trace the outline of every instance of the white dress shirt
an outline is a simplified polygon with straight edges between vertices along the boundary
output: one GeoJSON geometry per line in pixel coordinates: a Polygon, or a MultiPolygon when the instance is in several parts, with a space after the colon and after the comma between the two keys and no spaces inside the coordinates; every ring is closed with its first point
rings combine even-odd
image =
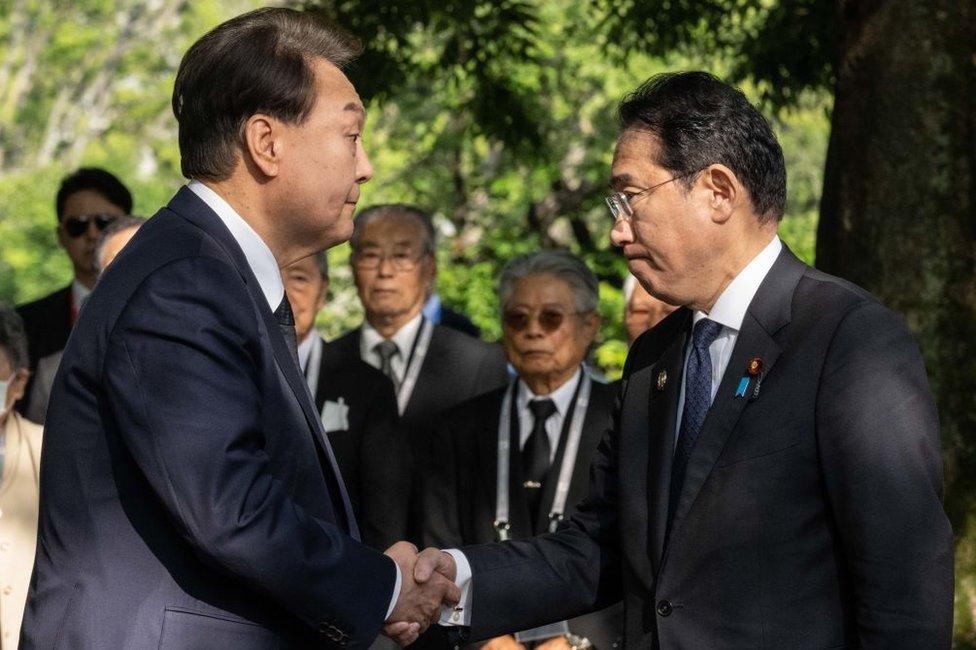
{"type": "MultiPolygon", "coordinates": [[[[720,385],[729,361],[746,313],[757,291],[782,250],[782,244],[778,236],[774,236],[772,240],[749,262],[729,284],[716,301],[709,313],[695,311],[693,315],[693,325],[698,323],[702,318],[708,318],[722,325],[719,335],[708,348],[712,369],[710,398],[713,401],[720,385]]],[[[685,397],[685,381],[680,387],[677,415],[675,427],[675,446],[679,435],[685,397]]],[[[687,377],[687,366],[691,349],[690,341],[686,347],[684,361],[685,371],[682,376],[687,377]]]]}
{"type": "Polygon", "coordinates": [[[545,427],[550,444],[550,464],[554,459],[558,447],[564,423],[582,373],[582,368],[578,368],[573,376],[548,395],[535,395],[523,381],[519,380],[516,400],[519,417],[519,446],[523,449],[531,433],[534,423],[534,416],[528,406],[531,400],[551,399],[555,405],[557,411],[546,420],[545,427]]]}
{"type": "Polygon", "coordinates": [[[228,229],[235,240],[242,250],[250,268],[257,280],[272,312],[278,308],[285,293],[278,263],[270,249],[252,227],[221,197],[208,186],[197,180],[191,180],[186,186],[191,190],[212,209],[228,229]]]}
{"type": "MultiPolygon", "coordinates": [[[[398,384],[402,383],[406,373],[408,361],[423,321],[423,314],[419,313],[399,329],[390,339],[396,344],[399,354],[394,355],[391,360],[391,368],[398,384]]],[[[381,368],[382,360],[375,348],[378,344],[386,340],[368,321],[364,321],[361,328],[360,341],[360,355],[365,362],[377,369],[381,368]]]]}
{"type": "MultiPolygon", "coordinates": [[[[731,356],[734,345],[749,306],[760,286],[782,250],[782,244],[778,236],[774,236],[764,249],[754,257],[730,283],[719,297],[708,314],[696,311],[693,317],[693,323],[707,317],[723,325],[719,335],[709,348],[712,366],[711,398],[715,395],[731,356]]],[[[469,562],[462,552],[456,549],[447,549],[448,553],[454,558],[457,569],[456,583],[461,590],[460,607],[458,611],[446,608],[442,611],[440,625],[464,626],[470,625],[471,609],[471,586],[472,574],[469,562]]],[[[679,399],[676,432],[680,430],[680,418],[684,402],[684,385],[682,384],[679,399]]],[[[689,351],[685,351],[686,366],[689,351]]]]}
{"type": "MultiPolygon", "coordinates": [[[[225,225],[243,252],[248,264],[257,280],[272,312],[277,309],[285,295],[284,287],[277,261],[267,245],[247,222],[221,197],[209,187],[197,180],[191,180],[186,186],[192,191],[212,209],[225,225]]],[[[399,566],[395,565],[396,569],[396,579],[387,613],[387,619],[392,614],[400,593],[402,578],[399,566]]],[[[306,340],[314,338],[310,335],[306,340]]]]}
{"type": "Polygon", "coordinates": [[[307,372],[309,360],[311,353],[316,341],[317,335],[314,329],[308,333],[303,341],[297,346],[297,352],[302,373],[307,372]]]}
{"type": "Polygon", "coordinates": [[[76,311],[80,311],[91,292],[92,291],[78,280],[74,279],[71,285],[71,293],[72,305],[76,311]]]}

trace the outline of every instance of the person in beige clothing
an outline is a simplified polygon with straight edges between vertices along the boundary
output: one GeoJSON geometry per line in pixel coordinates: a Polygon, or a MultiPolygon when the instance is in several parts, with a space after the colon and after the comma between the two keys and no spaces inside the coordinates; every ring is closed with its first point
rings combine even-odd
{"type": "Polygon", "coordinates": [[[24,418],[13,409],[16,402],[23,397],[28,377],[28,358],[26,337],[21,320],[14,310],[0,304],[0,471],[0,586],[0,649],[16,649],[34,557],[37,533],[40,459],[42,427],[24,418]]]}

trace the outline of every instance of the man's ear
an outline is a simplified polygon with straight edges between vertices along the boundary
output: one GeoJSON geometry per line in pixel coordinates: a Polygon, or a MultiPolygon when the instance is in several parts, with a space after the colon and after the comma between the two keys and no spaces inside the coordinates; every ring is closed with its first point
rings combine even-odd
{"type": "Polygon", "coordinates": [[[712,216],[713,223],[724,223],[731,217],[738,203],[746,191],[732,170],[721,164],[712,164],[703,171],[700,180],[702,186],[706,192],[706,196],[712,216]]]}
{"type": "Polygon", "coordinates": [[[278,175],[282,144],[279,137],[281,129],[281,123],[273,117],[260,113],[251,116],[246,122],[243,130],[244,154],[249,157],[254,166],[258,169],[267,177],[272,178],[278,175]]]}
{"type": "Polygon", "coordinates": [[[584,324],[587,333],[590,339],[595,339],[600,327],[602,320],[598,312],[592,312],[585,315],[584,324]]]}

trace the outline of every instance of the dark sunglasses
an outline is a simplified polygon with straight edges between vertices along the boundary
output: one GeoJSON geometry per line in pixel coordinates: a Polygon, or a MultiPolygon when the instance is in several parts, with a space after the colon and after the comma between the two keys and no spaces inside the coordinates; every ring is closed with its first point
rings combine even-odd
{"type": "Polygon", "coordinates": [[[90,222],[94,224],[99,232],[104,231],[116,218],[115,216],[103,213],[98,214],[84,215],[66,218],[63,222],[65,231],[71,238],[77,238],[85,234],[88,230],[90,222]]]}
{"type": "MultiPolygon", "coordinates": [[[[544,332],[549,333],[556,331],[560,328],[568,315],[577,315],[582,312],[564,312],[556,310],[545,309],[537,313],[536,318],[540,327],[544,332]]],[[[511,330],[516,332],[520,332],[528,328],[532,321],[533,317],[531,313],[523,311],[505,311],[502,316],[502,321],[505,326],[511,330]]]]}

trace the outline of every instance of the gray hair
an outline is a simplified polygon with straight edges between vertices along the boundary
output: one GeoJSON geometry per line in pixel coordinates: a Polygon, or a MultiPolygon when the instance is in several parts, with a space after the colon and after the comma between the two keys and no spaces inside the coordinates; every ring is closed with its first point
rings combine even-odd
{"type": "Polygon", "coordinates": [[[143,225],[147,220],[142,217],[130,215],[126,215],[114,219],[100,234],[95,248],[94,259],[96,270],[100,272],[105,269],[100,269],[100,261],[103,249],[107,240],[119,233],[132,229],[137,229],[143,225]]]}
{"type": "Polygon", "coordinates": [[[499,279],[499,292],[500,306],[502,310],[511,297],[516,282],[528,276],[539,274],[548,274],[563,280],[571,288],[578,312],[591,313],[596,311],[599,303],[599,285],[595,276],[581,259],[567,251],[543,250],[514,258],[505,265],[499,279]]]}
{"type": "Polygon", "coordinates": [[[423,237],[423,253],[434,256],[436,248],[436,232],[430,215],[418,207],[405,204],[382,204],[369,207],[360,212],[354,220],[354,228],[350,241],[350,245],[353,251],[358,250],[360,237],[366,225],[372,221],[382,218],[394,218],[412,220],[420,226],[423,237]]]}
{"type": "Polygon", "coordinates": [[[26,334],[22,320],[15,310],[5,305],[0,302],[0,352],[5,353],[14,371],[25,369],[29,367],[28,347],[26,334]]]}

